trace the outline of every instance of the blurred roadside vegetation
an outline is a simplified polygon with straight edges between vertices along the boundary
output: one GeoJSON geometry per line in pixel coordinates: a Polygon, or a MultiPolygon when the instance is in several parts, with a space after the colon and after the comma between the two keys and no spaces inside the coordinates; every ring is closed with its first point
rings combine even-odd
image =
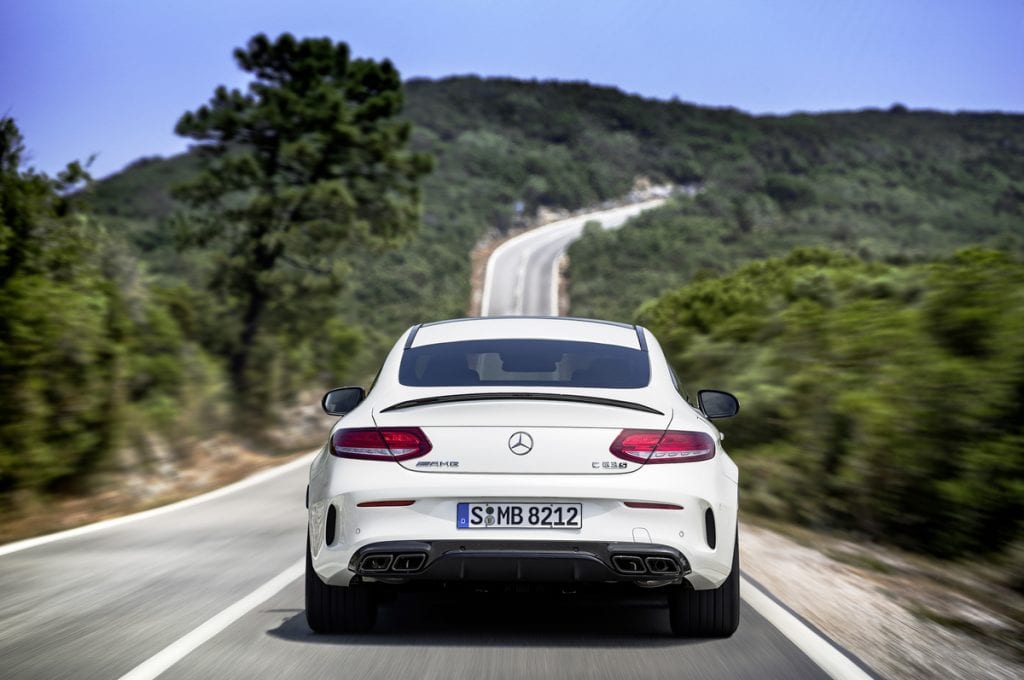
{"type": "Polygon", "coordinates": [[[217,387],[221,368],[203,348],[187,307],[182,304],[183,282],[151,280],[133,247],[111,227],[83,210],[81,196],[73,191],[89,179],[78,163],[73,163],[55,179],[19,167],[24,146],[13,120],[0,119],[0,380],[0,506],[7,506],[21,495],[50,491],[79,492],[87,489],[92,475],[108,466],[123,445],[144,446],[151,432],[170,434],[181,422],[199,430],[223,411],[217,387]]]}
{"type": "MultiPolygon", "coordinates": [[[[420,230],[402,242],[350,241],[333,256],[342,275],[332,290],[302,301],[310,327],[291,334],[284,325],[266,334],[253,375],[269,429],[280,409],[307,389],[368,382],[395,337],[414,322],[464,315],[470,294],[468,252],[481,240],[520,225],[542,206],[573,209],[623,196],[638,177],[700,188],[612,233],[590,230],[570,251],[573,314],[646,322],[664,340],[687,385],[733,388],[745,402],[744,413],[724,427],[744,468],[745,508],[813,525],[849,528],[916,549],[947,556],[1020,544],[1021,360],[1019,349],[1020,256],[1024,248],[1024,116],[892,110],[776,117],[652,100],[586,84],[461,77],[403,84],[403,115],[412,125],[408,149],[434,157],[434,172],[423,179],[420,230]]],[[[208,286],[228,252],[223,243],[198,244],[189,236],[206,216],[188,211],[171,190],[202,172],[199,154],[143,158],[111,177],[83,186],[82,172],[53,180],[21,168],[15,153],[4,151],[1,307],[0,504],[22,494],[81,490],[98,471],[115,468],[128,448],[144,461],[154,435],[182,451],[196,438],[232,427],[228,351],[238,326],[208,286]],[[18,248],[26,265],[6,265],[18,248]]],[[[21,138],[6,134],[7,150],[21,138]]]]}
{"type": "Polygon", "coordinates": [[[706,277],[643,304],[636,317],[661,339],[669,358],[688,386],[715,386],[735,391],[744,407],[739,417],[723,425],[729,447],[741,465],[745,512],[821,528],[851,530],[876,540],[944,557],[998,553],[1021,539],[1024,514],[1024,263],[998,251],[972,247],[930,262],[899,264],[871,261],[821,248],[799,248],[784,257],[753,262],[721,277],[706,277]]]}

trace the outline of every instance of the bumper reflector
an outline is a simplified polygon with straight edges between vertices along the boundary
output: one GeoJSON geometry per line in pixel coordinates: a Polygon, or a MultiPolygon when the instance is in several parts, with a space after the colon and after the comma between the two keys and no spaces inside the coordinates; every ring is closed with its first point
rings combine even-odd
{"type": "Polygon", "coordinates": [[[683,506],[666,503],[640,502],[635,502],[625,501],[624,503],[628,508],[643,509],[652,509],[675,510],[684,510],[683,506]]]}

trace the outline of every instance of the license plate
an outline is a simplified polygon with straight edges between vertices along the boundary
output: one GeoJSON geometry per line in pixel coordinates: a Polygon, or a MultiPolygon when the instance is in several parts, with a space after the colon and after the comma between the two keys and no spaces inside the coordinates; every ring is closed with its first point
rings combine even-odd
{"type": "Polygon", "coordinates": [[[582,503],[511,503],[505,502],[491,503],[459,502],[457,508],[457,529],[532,528],[570,528],[577,529],[582,527],[582,503]]]}

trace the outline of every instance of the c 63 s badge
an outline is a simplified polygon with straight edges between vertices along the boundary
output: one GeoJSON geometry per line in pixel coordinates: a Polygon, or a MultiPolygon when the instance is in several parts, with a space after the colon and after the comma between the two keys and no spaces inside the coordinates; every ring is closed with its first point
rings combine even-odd
{"type": "Polygon", "coordinates": [[[616,469],[614,470],[625,469],[628,467],[628,463],[624,461],[596,461],[591,464],[593,469],[616,469]]]}
{"type": "Polygon", "coordinates": [[[420,461],[416,463],[416,467],[425,468],[459,468],[459,461],[420,461]]]}

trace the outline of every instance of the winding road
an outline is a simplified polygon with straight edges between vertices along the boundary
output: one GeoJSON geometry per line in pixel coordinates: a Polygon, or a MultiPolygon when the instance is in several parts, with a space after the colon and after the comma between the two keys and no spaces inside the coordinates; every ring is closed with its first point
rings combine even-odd
{"type": "Polygon", "coordinates": [[[617,228],[633,217],[644,211],[661,205],[665,199],[659,198],[647,201],[577,216],[547,224],[510,239],[495,249],[487,263],[480,316],[524,315],[529,316],[558,316],[558,265],[568,246],[581,236],[585,224],[589,221],[599,222],[604,229],[617,228]]]}
{"type": "MultiPolygon", "coordinates": [[[[24,679],[267,678],[483,679],[488,678],[751,678],[869,678],[853,661],[744,579],[743,600],[740,629],[730,640],[680,640],[670,636],[667,611],[659,602],[639,595],[614,603],[571,594],[560,597],[409,594],[381,607],[378,624],[369,635],[314,636],[304,624],[302,569],[305,515],[303,498],[310,455],[203,496],[128,517],[0,547],[0,678],[24,679]]],[[[552,314],[553,264],[589,218],[613,227],[644,207],[637,205],[555,223],[520,236],[497,250],[489,267],[486,313],[552,314]]]]}

